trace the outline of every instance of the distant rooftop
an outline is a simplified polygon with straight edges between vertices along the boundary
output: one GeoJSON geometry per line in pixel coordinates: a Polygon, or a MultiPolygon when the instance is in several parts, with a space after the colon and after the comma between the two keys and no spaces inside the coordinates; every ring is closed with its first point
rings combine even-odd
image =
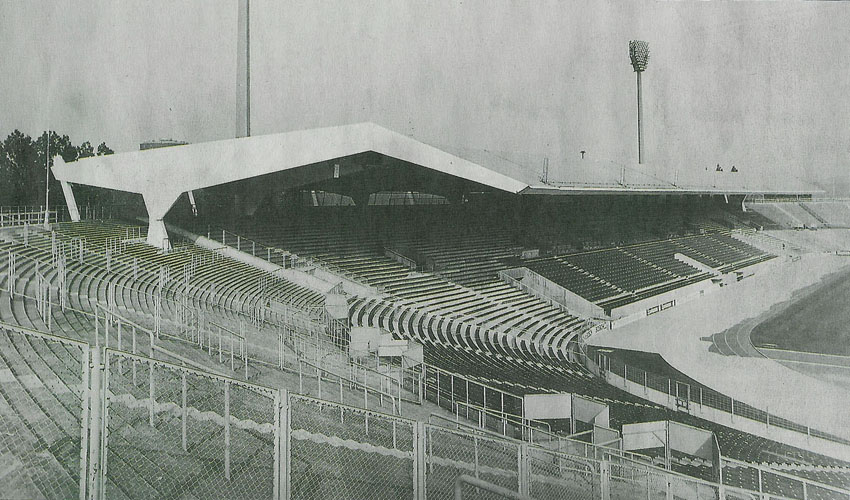
{"type": "Polygon", "coordinates": [[[143,151],[144,150],[167,147],[182,145],[187,145],[188,142],[171,139],[158,139],[140,143],[139,149],[143,151]]]}

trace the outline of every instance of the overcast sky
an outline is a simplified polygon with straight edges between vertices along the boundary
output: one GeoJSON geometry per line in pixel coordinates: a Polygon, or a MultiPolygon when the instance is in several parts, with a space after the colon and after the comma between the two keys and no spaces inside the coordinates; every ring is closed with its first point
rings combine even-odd
{"type": "MultiPolygon", "coordinates": [[[[251,0],[252,128],[254,135],[367,120],[432,143],[570,157],[585,149],[593,158],[628,162],[636,160],[635,77],[628,60],[628,40],[643,39],[650,43],[651,59],[644,77],[647,163],[697,169],[720,162],[779,176],[789,172],[829,185],[833,174],[850,180],[850,3],[819,3],[539,2],[487,0],[405,2],[251,0]]],[[[137,150],[139,141],[168,137],[196,142],[234,137],[236,119],[236,1],[0,1],[0,89],[0,135],[17,128],[32,135],[48,127],[70,135],[73,141],[106,142],[117,151],[137,150]]]]}

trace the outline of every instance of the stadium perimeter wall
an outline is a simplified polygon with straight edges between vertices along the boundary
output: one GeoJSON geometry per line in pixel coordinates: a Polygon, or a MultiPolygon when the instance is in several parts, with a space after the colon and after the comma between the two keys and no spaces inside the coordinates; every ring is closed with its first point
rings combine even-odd
{"type": "Polygon", "coordinates": [[[846,257],[809,254],[793,260],[772,259],[780,272],[763,272],[703,298],[705,302],[686,304],[614,331],[600,331],[587,341],[594,346],[630,349],[658,353],[674,368],[717,392],[802,426],[811,428],[845,438],[850,438],[846,410],[850,401],[846,392],[835,386],[801,374],[774,361],[760,357],[726,356],[709,351],[712,345],[706,338],[734,327],[745,328],[750,321],[767,311],[774,304],[791,299],[796,290],[818,282],[825,276],[845,268],[850,262],[846,257]]]}
{"type": "MultiPolygon", "coordinates": [[[[610,323],[612,328],[619,327],[645,317],[649,316],[666,309],[692,301],[711,293],[721,290],[720,286],[714,283],[709,278],[702,281],[673,290],[617,308],[612,311],[612,316],[618,317],[610,323]],[[652,312],[651,308],[659,308],[652,312]]],[[[755,274],[760,273],[780,263],[784,259],[771,259],[771,260],[752,265],[739,270],[743,275],[744,279],[755,274]]],[[[728,273],[720,276],[726,280],[731,279],[734,283],[730,286],[735,286],[735,273],[728,273]]]]}
{"type": "Polygon", "coordinates": [[[585,357],[585,365],[595,374],[601,377],[611,385],[622,389],[629,393],[675,411],[682,411],[687,414],[758,436],[842,460],[850,456],[850,446],[777,426],[751,419],[741,415],[734,414],[734,402],[732,408],[732,414],[697,402],[701,397],[692,395],[687,410],[683,411],[677,397],[671,395],[673,388],[666,393],[652,388],[645,384],[629,380],[627,375],[600,369],[598,364],[585,357]]]}
{"type": "Polygon", "coordinates": [[[637,301],[612,310],[611,328],[615,328],[670,308],[712,292],[720,287],[712,283],[710,278],[702,281],[637,301]],[[653,307],[658,310],[652,311],[653,307]]]}

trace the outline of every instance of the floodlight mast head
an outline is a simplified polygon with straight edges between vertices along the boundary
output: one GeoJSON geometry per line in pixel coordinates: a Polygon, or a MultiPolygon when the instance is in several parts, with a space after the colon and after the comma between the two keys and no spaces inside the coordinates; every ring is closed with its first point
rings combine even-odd
{"type": "Polygon", "coordinates": [[[649,61],[649,54],[648,43],[644,41],[632,40],[629,44],[629,52],[631,63],[635,72],[640,72],[645,71],[649,61]]]}
{"type": "Polygon", "coordinates": [[[642,100],[641,75],[648,65],[649,55],[648,43],[644,41],[633,40],[629,42],[629,54],[632,66],[636,74],[637,84],[638,125],[638,163],[643,164],[643,133],[642,126],[643,122],[642,111],[642,100]]]}

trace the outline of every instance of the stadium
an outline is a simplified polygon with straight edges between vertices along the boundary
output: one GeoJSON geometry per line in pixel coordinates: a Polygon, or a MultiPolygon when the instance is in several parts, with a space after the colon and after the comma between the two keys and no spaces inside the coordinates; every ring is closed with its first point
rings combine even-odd
{"type": "MultiPolygon", "coordinates": [[[[629,46],[638,84],[638,163],[567,159],[430,143],[371,122],[251,135],[249,94],[240,93],[239,138],[203,142],[153,141],[134,151],[53,162],[50,172],[61,185],[62,206],[0,209],[0,472],[3,498],[323,498],[718,499],[850,499],[850,365],[845,318],[850,256],[850,202],[791,176],[762,177],[742,167],[664,169],[643,163],[639,74],[646,68],[646,44],[629,46]],[[102,193],[97,205],[76,202],[84,190],[102,193]]],[[[247,1],[240,3],[240,40],[247,40],[247,1]]]]}

